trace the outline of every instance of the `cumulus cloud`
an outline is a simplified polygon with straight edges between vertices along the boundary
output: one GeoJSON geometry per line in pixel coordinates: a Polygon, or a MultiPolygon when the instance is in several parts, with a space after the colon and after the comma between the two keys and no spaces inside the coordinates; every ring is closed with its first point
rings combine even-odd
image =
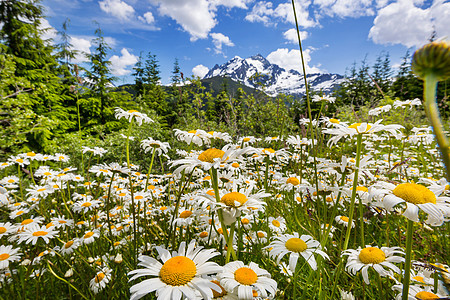
{"type": "Polygon", "coordinates": [[[385,6],[388,0],[375,0],[377,1],[369,0],[315,0],[314,4],[318,6],[318,10],[319,10],[321,14],[325,14],[331,16],[337,16],[342,18],[347,17],[352,17],[371,16],[375,14],[373,1],[377,7],[385,6]]]}
{"type": "MultiPolygon", "coordinates": [[[[268,55],[267,58],[271,63],[276,64],[283,68],[287,70],[295,70],[303,74],[302,68],[300,51],[294,49],[290,50],[286,48],[280,48],[273,52],[268,55]]],[[[305,62],[306,73],[318,73],[323,71],[316,66],[309,66],[311,59],[311,49],[307,49],[303,51],[303,55],[305,62]]]]}
{"type": "Polygon", "coordinates": [[[100,8],[105,12],[117,18],[122,21],[128,21],[133,17],[135,12],[134,8],[125,2],[120,0],[104,0],[99,2],[100,8]]]}
{"type": "MultiPolygon", "coordinates": [[[[294,29],[290,29],[283,33],[284,38],[289,41],[289,43],[299,44],[298,43],[298,38],[296,29],[292,28],[294,29]]],[[[302,40],[303,41],[308,38],[309,34],[307,31],[300,31],[300,36],[302,40]]]]}
{"type": "MultiPolygon", "coordinates": [[[[379,44],[401,44],[409,47],[416,46],[420,46],[426,43],[435,29],[438,37],[450,36],[450,3],[445,3],[441,0],[435,1],[431,7],[426,8],[422,8],[416,5],[413,1],[405,0],[400,0],[386,6],[379,10],[369,34],[370,39],[379,44]]],[[[421,4],[419,0],[418,5],[421,4]]]]}
{"type": "Polygon", "coordinates": [[[109,60],[111,63],[111,72],[113,75],[120,76],[126,75],[130,73],[131,71],[126,68],[133,65],[138,61],[138,57],[135,55],[129,53],[127,49],[123,48],[121,51],[121,56],[113,55],[109,60]]]}
{"type": "Polygon", "coordinates": [[[153,24],[155,20],[153,14],[151,12],[147,12],[142,16],[138,16],[138,19],[143,22],[149,24],[153,24]]]}
{"type": "Polygon", "coordinates": [[[174,20],[181,26],[183,30],[189,33],[191,37],[191,41],[207,38],[209,33],[217,25],[216,12],[219,6],[223,6],[227,8],[232,8],[234,7],[246,9],[248,7],[245,5],[253,0],[182,0],[150,0],[151,3],[158,6],[158,11],[160,15],[167,16],[174,20]]]}
{"type": "Polygon", "coordinates": [[[71,45],[72,45],[71,50],[75,50],[78,52],[77,53],[73,61],[73,63],[79,63],[88,62],[88,57],[87,59],[86,54],[91,54],[90,48],[91,44],[90,40],[84,38],[71,36],[69,41],[71,45]]]}
{"type": "MultiPolygon", "coordinates": [[[[281,3],[274,9],[272,2],[262,1],[258,1],[253,7],[251,11],[246,15],[245,20],[252,22],[260,22],[267,26],[276,24],[277,21],[294,24],[295,23],[293,11],[291,2],[281,3]]],[[[305,28],[317,26],[319,24],[310,17],[309,9],[311,5],[311,0],[296,1],[296,12],[298,21],[300,26],[305,28]]]]}
{"type": "Polygon", "coordinates": [[[209,69],[209,68],[201,64],[196,66],[192,69],[192,71],[193,75],[197,76],[201,78],[202,78],[208,73],[209,69]]]}
{"type": "Polygon", "coordinates": [[[52,40],[54,40],[57,36],[57,30],[53,27],[50,25],[49,21],[43,18],[40,19],[40,24],[38,28],[41,32],[40,36],[44,41],[49,40],[50,44],[52,40]]]}
{"type": "Polygon", "coordinates": [[[213,41],[213,43],[215,47],[214,51],[218,54],[222,53],[222,46],[225,45],[230,47],[234,46],[234,44],[230,39],[229,37],[224,35],[221,33],[211,33],[210,36],[212,37],[213,41]]]}
{"type": "Polygon", "coordinates": [[[251,12],[246,15],[245,20],[249,21],[250,22],[260,22],[266,25],[267,27],[267,25],[271,24],[271,18],[269,17],[273,16],[274,12],[272,8],[272,3],[270,2],[260,1],[254,5],[251,11],[251,12]]]}

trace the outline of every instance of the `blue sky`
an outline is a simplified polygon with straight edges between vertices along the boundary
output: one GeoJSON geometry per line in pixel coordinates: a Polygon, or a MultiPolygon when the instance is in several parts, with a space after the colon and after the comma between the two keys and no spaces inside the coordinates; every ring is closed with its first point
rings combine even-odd
{"type": "MultiPolygon", "coordinates": [[[[70,19],[68,34],[75,49],[85,52],[93,51],[91,40],[99,24],[107,41],[112,48],[109,58],[112,63],[112,71],[119,79],[116,84],[133,82],[132,68],[141,52],[145,55],[149,52],[155,54],[160,66],[162,83],[169,83],[175,59],[179,60],[181,70],[187,77],[194,74],[201,76],[216,64],[221,64],[236,56],[245,58],[260,53],[270,61],[288,69],[300,69],[300,57],[295,38],[294,23],[291,1],[221,0],[43,0],[46,18],[43,22],[43,27],[53,27],[45,35],[57,41],[56,30],[61,30],[63,21],[70,19]]],[[[359,63],[365,56],[371,64],[382,51],[389,52],[392,64],[397,66],[409,47],[413,50],[427,41],[434,29],[439,37],[450,37],[450,1],[444,0],[296,0],[296,8],[302,33],[304,54],[307,65],[307,72],[327,72],[343,74],[354,62],[359,63]]],[[[84,58],[80,55],[75,62],[83,63],[84,58]]]]}

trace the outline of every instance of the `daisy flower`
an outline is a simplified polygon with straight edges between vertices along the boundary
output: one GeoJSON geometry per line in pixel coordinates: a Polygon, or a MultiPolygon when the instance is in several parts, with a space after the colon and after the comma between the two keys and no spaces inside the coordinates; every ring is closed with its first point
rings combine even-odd
{"type": "Polygon", "coordinates": [[[285,231],[287,227],[286,226],[286,222],[284,218],[280,216],[280,217],[275,218],[271,217],[269,217],[269,227],[273,232],[277,233],[281,233],[285,231]]]}
{"type": "Polygon", "coordinates": [[[90,284],[89,285],[91,290],[96,294],[100,291],[104,289],[111,279],[111,274],[112,270],[106,267],[102,268],[99,272],[98,271],[94,278],[90,280],[90,284]]]}
{"type": "Polygon", "coordinates": [[[21,258],[20,257],[19,249],[13,249],[13,246],[9,245],[5,246],[4,245],[0,245],[0,269],[4,269],[9,267],[9,263],[12,262],[17,261],[21,258]]]}
{"type": "Polygon", "coordinates": [[[184,298],[195,299],[197,290],[206,299],[214,298],[212,290],[221,291],[220,287],[208,280],[203,278],[203,275],[212,274],[222,271],[222,267],[213,262],[208,262],[208,260],[220,254],[215,249],[201,249],[204,247],[195,247],[195,241],[191,241],[187,248],[185,242],[180,243],[178,251],[171,252],[159,246],[155,247],[162,263],[155,259],[145,255],[139,256],[139,265],[145,268],[131,271],[128,275],[133,275],[130,279],[130,281],[143,276],[153,276],[154,278],[147,279],[130,287],[131,296],[131,300],[139,299],[152,292],[156,291],[157,299],[162,300],[168,299],[177,300],[184,298]]]}
{"type": "Polygon", "coordinates": [[[218,276],[220,279],[220,285],[229,293],[236,294],[240,300],[249,300],[253,299],[253,290],[256,290],[263,297],[268,297],[268,293],[274,296],[277,289],[277,285],[276,281],[270,278],[270,274],[265,270],[259,267],[256,263],[252,262],[248,265],[246,265],[241,261],[234,261],[225,265],[222,273],[218,276]]]}
{"type": "Polygon", "coordinates": [[[382,201],[383,206],[387,211],[391,211],[399,205],[406,205],[406,209],[403,211],[403,215],[410,220],[415,222],[419,222],[419,212],[422,211],[428,216],[424,223],[433,226],[438,226],[442,225],[446,217],[450,216],[450,198],[446,197],[439,197],[429,189],[422,185],[414,183],[404,183],[396,186],[390,183],[384,182],[381,184],[384,189],[377,192],[386,194],[382,201]]]}
{"type": "Polygon", "coordinates": [[[194,143],[198,146],[202,146],[204,144],[210,145],[210,138],[212,138],[211,134],[210,136],[206,131],[200,129],[187,131],[188,132],[177,129],[174,129],[177,140],[186,142],[188,144],[194,143]]]}
{"type": "Polygon", "coordinates": [[[12,233],[16,230],[16,226],[11,224],[10,222],[5,222],[7,223],[0,222],[0,237],[8,235],[12,233]]]}
{"type": "Polygon", "coordinates": [[[92,230],[94,231],[89,231],[85,232],[85,233],[82,238],[79,239],[79,241],[85,244],[89,244],[94,242],[96,238],[97,238],[101,235],[100,234],[98,230],[92,230]]]}
{"type": "Polygon", "coordinates": [[[41,237],[47,245],[50,241],[50,239],[54,238],[58,233],[58,232],[52,229],[55,227],[51,227],[47,228],[46,226],[39,227],[39,225],[35,224],[32,226],[28,227],[24,229],[24,231],[18,233],[18,243],[22,243],[23,242],[27,243],[27,244],[31,242],[33,246],[34,246],[41,237]]]}
{"type": "Polygon", "coordinates": [[[155,122],[144,113],[142,113],[136,110],[130,110],[126,111],[121,108],[117,107],[115,109],[115,118],[118,119],[124,118],[131,122],[133,118],[134,118],[139,126],[141,126],[143,122],[147,123],[151,123],[155,122]]]}
{"type": "Polygon", "coordinates": [[[299,256],[300,255],[306,260],[313,270],[317,270],[317,264],[314,255],[316,253],[320,255],[324,258],[329,259],[328,255],[324,252],[321,249],[320,243],[308,235],[303,235],[299,237],[299,233],[294,233],[293,235],[287,234],[276,237],[276,240],[270,243],[265,249],[270,249],[269,256],[277,258],[277,264],[279,264],[281,260],[286,254],[290,254],[289,259],[289,266],[292,272],[295,272],[296,267],[299,256]]]}
{"type": "MultiPolygon", "coordinates": [[[[346,227],[348,227],[349,218],[347,216],[343,216],[339,215],[335,217],[335,221],[339,224],[341,224],[345,226],[346,227]]],[[[355,226],[354,221],[353,220],[351,225],[353,229],[355,226]]]]}
{"type": "Polygon", "coordinates": [[[146,153],[153,149],[157,152],[158,155],[161,155],[162,153],[166,154],[171,147],[170,146],[168,142],[162,142],[158,140],[153,140],[152,138],[148,138],[141,141],[141,146],[144,150],[146,153]]]}
{"type": "Polygon", "coordinates": [[[364,249],[359,248],[355,250],[351,249],[345,250],[342,255],[348,255],[348,258],[346,266],[346,270],[354,276],[361,269],[363,278],[366,284],[370,284],[368,273],[368,268],[373,268],[382,277],[391,275],[391,271],[396,273],[400,273],[400,269],[392,263],[404,262],[404,258],[396,255],[397,254],[405,254],[400,247],[382,247],[380,248],[367,245],[364,249]],[[384,268],[390,269],[389,271],[384,268]]]}
{"type": "Polygon", "coordinates": [[[61,254],[70,254],[79,246],[79,242],[76,240],[71,240],[67,242],[65,242],[63,246],[61,246],[59,250],[61,254]]]}
{"type": "MultiPolygon", "coordinates": [[[[438,294],[433,293],[433,289],[432,286],[424,286],[410,285],[409,288],[407,300],[421,300],[442,299],[449,299],[445,297],[449,296],[438,293],[438,294]]],[[[391,288],[395,291],[399,291],[400,293],[396,296],[395,300],[401,300],[402,298],[402,293],[403,285],[401,284],[397,284],[399,285],[395,285],[391,288]]]]}

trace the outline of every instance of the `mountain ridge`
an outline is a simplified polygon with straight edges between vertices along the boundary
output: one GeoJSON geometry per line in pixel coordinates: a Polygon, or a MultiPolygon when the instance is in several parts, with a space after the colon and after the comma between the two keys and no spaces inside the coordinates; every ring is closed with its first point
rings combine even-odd
{"type": "MultiPolygon", "coordinates": [[[[264,57],[260,53],[245,59],[237,56],[222,65],[216,64],[202,79],[206,79],[219,76],[226,77],[252,88],[259,88],[264,85],[264,92],[271,96],[275,96],[280,93],[300,97],[304,95],[306,91],[303,75],[299,72],[295,70],[287,70],[275,64],[271,63],[264,57]]],[[[307,74],[307,79],[311,90],[320,90],[326,93],[329,93],[336,89],[344,80],[344,76],[332,73],[314,73],[312,74],[307,74]]]]}

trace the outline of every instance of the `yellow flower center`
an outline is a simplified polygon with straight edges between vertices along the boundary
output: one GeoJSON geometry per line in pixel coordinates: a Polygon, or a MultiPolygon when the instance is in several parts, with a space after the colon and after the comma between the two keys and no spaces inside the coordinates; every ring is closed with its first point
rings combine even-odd
{"type": "Polygon", "coordinates": [[[210,189],[212,190],[208,190],[206,193],[211,196],[214,196],[215,194],[214,190],[210,189]]]}
{"type": "Polygon", "coordinates": [[[22,221],[21,224],[22,225],[27,225],[33,222],[33,219],[26,219],[22,221]]]}
{"type": "Polygon", "coordinates": [[[349,219],[349,218],[345,216],[341,216],[340,219],[343,221],[348,223],[349,219]]]}
{"type": "Polygon", "coordinates": [[[90,207],[92,204],[90,202],[86,202],[81,205],[83,207],[90,207]]]}
{"type": "Polygon", "coordinates": [[[8,183],[14,183],[16,181],[14,179],[10,179],[9,178],[8,183]]]}
{"type": "Polygon", "coordinates": [[[41,192],[46,190],[46,188],[40,188],[42,189],[38,189],[37,192],[41,192]]]}
{"type": "Polygon", "coordinates": [[[290,239],[286,241],[285,246],[287,249],[293,252],[299,253],[304,251],[307,249],[307,245],[306,244],[302,239],[298,238],[290,238],[290,239]]]}
{"type": "Polygon", "coordinates": [[[368,188],[367,188],[363,186],[359,186],[355,189],[358,191],[368,192],[368,188]]]}
{"type": "Polygon", "coordinates": [[[250,141],[250,138],[247,137],[243,139],[243,142],[247,142],[250,141]]]}
{"type": "Polygon", "coordinates": [[[0,234],[4,234],[7,230],[5,227],[0,227],[0,234]]]}
{"type": "Polygon", "coordinates": [[[199,236],[201,238],[206,238],[208,236],[208,232],[204,231],[200,233],[199,236]]]}
{"type": "Polygon", "coordinates": [[[70,241],[66,243],[65,242],[64,248],[67,249],[71,247],[74,243],[74,241],[70,241]]]}
{"type": "Polygon", "coordinates": [[[136,200],[140,200],[144,198],[142,195],[139,195],[135,197],[136,200]]]}
{"type": "Polygon", "coordinates": [[[192,211],[186,210],[187,211],[182,211],[184,212],[180,213],[179,217],[182,218],[187,218],[192,215],[192,211]]]}
{"type": "Polygon", "coordinates": [[[289,183],[295,186],[299,185],[300,183],[299,179],[298,179],[295,177],[290,177],[292,178],[288,178],[286,182],[287,183],[289,183]]]}
{"type": "Polygon", "coordinates": [[[195,134],[196,134],[197,130],[192,130],[188,131],[188,133],[195,134]]]}
{"type": "Polygon", "coordinates": [[[0,261],[2,261],[7,259],[11,256],[7,253],[3,253],[1,254],[0,255],[0,261]]]}
{"type": "Polygon", "coordinates": [[[234,162],[234,164],[233,162],[231,166],[235,168],[238,168],[240,166],[239,163],[234,162]]]}
{"type": "Polygon", "coordinates": [[[19,158],[20,159],[16,159],[17,162],[22,163],[24,162],[24,160],[19,158]]]}
{"type": "Polygon", "coordinates": [[[393,194],[407,202],[415,204],[433,203],[436,204],[436,197],[434,193],[430,190],[424,186],[418,184],[412,183],[404,183],[399,185],[393,190],[393,194]]]}
{"type": "Polygon", "coordinates": [[[222,158],[225,153],[223,150],[218,149],[214,148],[211,148],[201,153],[198,157],[199,160],[205,162],[213,163],[215,158],[222,158]]]}
{"type": "Polygon", "coordinates": [[[34,231],[32,235],[37,237],[42,236],[44,236],[48,234],[48,232],[44,231],[36,231],[35,233],[34,231]]]}
{"type": "Polygon", "coordinates": [[[361,125],[363,123],[355,123],[351,125],[347,128],[351,128],[354,129],[359,133],[364,133],[368,132],[371,128],[372,126],[369,124],[367,124],[367,127],[365,131],[361,132],[359,130],[357,127],[361,125]]]}
{"type": "Polygon", "coordinates": [[[225,296],[227,293],[225,289],[220,285],[219,281],[215,280],[210,281],[220,287],[221,291],[220,293],[213,289],[212,290],[213,294],[213,298],[217,298],[225,296]]]}
{"type": "Polygon", "coordinates": [[[412,278],[412,279],[420,282],[425,284],[424,279],[424,277],[420,276],[416,276],[412,278]]]}
{"type": "Polygon", "coordinates": [[[238,205],[238,207],[242,205],[247,201],[247,197],[244,194],[237,192],[226,193],[221,199],[221,202],[225,203],[228,206],[232,207],[236,207],[235,201],[236,202],[240,203],[240,205],[238,205]]]}
{"type": "Polygon", "coordinates": [[[129,110],[128,113],[133,114],[131,113],[136,113],[139,111],[135,110],[129,110]]]}
{"type": "Polygon", "coordinates": [[[272,220],[272,225],[274,225],[276,227],[280,227],[281,224],[280,223],[278,220],[272,220]]]}
{"type": "Polygon", "coordinates": [[[250,285],[255,284],[258,278],[256,272],[251,269],[247,267],[241,267],[235,271],[234,276],[235,280],[244,285],[250,285]]]}
{"type": "Polygon", "coordinates": [[[329,123],[339,124],[340,123],[339,120],[332,118],[328,120],[331,122],[329,123]]]}
{"type": "Polygon", "coordinates": [[[186,284],[192,280],[196,274],[197,271],[195,263],[190,259],[184,256],[177,256],[171,258],[165,262],[160,271],[159,276],[162,281],[167,284],[173,286],[181,286],[186,284]]]}
{"type": "Polygon", "coordinates": [[[271,148],[266,148],[264,149],[263,149],[262,153],[265,154],[271,153],[271,154],[275,153],[275,150],[271,148]]]}
{"type": "Polygon", "coordinates": [[[380,249],[375,247],[368,247],[363,249],[362,249],[359,255],[359,259],[362,263],[367,264],[378,264],[384,261],[385,261],[386,257],[384,252],[380,249]]]}
{"type": "Polygon", "coordinates": [[[96,279],[94,279],[96,283],[98,283],[102,281],[104,279],[105,275],[102,271],[101,273],[98,273],[95,278],[96,279]]]}
{"type": "Polygon", "coordinates": [[[242,224],[246,225],[250,223],[249,219],[245,218],[244,217],[241,221],[242,224]]]}
{"type": "Polygon", "coordinates": [[[262,232],[257,232],[258,239],[259,238],[264,238],[265,236],[266,235],[262,232]]]}
{"type": "Polygon", "coordinates": [[[418,299],[421,300],[435,299],[439,299],[440,297],[430,292],[422,291],[418,293],[414,296],[418,299]]]}
{"type": "Polygon", "coordinates": [[[94,232],[89,232],[85,234],[83,238],[86,239],[92,237],[94,234],[94,232]]]}

